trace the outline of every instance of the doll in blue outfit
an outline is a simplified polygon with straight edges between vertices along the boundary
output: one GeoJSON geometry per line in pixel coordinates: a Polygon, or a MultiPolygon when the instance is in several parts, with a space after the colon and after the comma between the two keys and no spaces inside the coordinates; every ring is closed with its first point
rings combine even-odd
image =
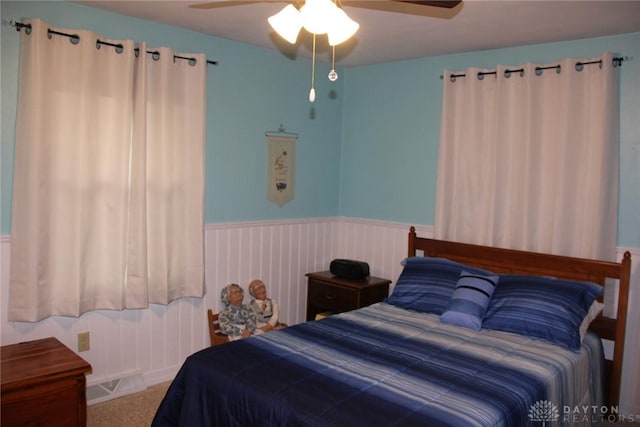
{"type": "Polygon", "coordinates": [[[230,341],[232,341],[251,336],[255,333],[257,325],[257,316],[254,310],[247,304],[243,304],[244,292],[242,288],[237,284],[232,283],[221,290],[221,298],[225,308],[220,312],[219,319],[220,331],[228,336],[230,341]]]}

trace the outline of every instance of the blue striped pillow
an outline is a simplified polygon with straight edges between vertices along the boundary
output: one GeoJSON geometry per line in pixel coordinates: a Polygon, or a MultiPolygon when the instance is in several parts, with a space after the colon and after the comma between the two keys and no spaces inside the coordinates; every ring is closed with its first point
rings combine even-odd
{"type": "Polygon", "coordinates": [[[544,277],[520,275],[500,275],[500,282],[489,305],[483,321],[483,328],[510,332],[553,343],[574,351],[579,351],[581,343],[580,327],[594,301],[603,294],[603,287],[591,282],[582,282],[544,277]]]}
{"type": "Polygon", "coordinates": [[[429,257],[411,257],[403,260],[403,270],[395,285],[392,293],[385,302],[402,308],[439,315],[446,311],[449,302],[454,291],[461,272],[466,271],[476,274],[491,274],[490,272],[443,258],[429,257]]]}
{"type": "Polygon", "coordinates": [[[441,315],[440,320],[443,323],[456,325],[476,330],[480,330],[482,326],[482,320],[498,282],[499,277],[495,275],[481,275],[463,271],[460,275],[454,292],[446,311],[441,315]]]}

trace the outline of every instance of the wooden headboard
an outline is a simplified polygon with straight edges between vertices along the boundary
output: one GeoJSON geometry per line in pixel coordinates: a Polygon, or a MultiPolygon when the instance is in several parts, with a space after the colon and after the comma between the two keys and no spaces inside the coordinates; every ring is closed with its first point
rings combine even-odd
{"type": "Polygon", "coordinates": [[[630,278],[631,256],[629,252],[625,252],[622,261],[618,263],[499,248],[417,237],[414,226],[410,228],[408,243],[408,256],[417,256],[420,249],[425,257],[440,257],[485,269],[497,273],[504,273],[549,276],[574,280],[594,282],[604,286],[606,279],[618,279],[618,305],[616,318],[600,316],[592,322],[590,329],[597,333],[601,338],[614,341],[613,360],[605,360],[605,396],[607,405],[615,406],[619,404],[627,311],[630,278]]]}

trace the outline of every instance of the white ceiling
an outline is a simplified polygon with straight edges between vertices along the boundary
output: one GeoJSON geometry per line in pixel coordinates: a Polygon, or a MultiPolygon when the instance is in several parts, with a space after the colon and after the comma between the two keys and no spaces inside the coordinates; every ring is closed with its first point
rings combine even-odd
{"type": "MultiPolygon", "coordinates": [[[[346,13],[360,24],[360,29],[353,39],[336,47],[336,63],[345,67],[463,52],[640,32],[640,0],[614,1],[572,1],[514,0],[510,1],[466,0],[452,10],[383,0],[373,1],[343,1],[346,13]]],[[[285,55],[310,57],[310,36],[303,30],[296,45],[290,45],[275,34],[268,24],[266,19],[284,7],[285,1],[219,1],[217,7],[205,10],[188,7],[205,1],[184,0],[178,1],[91,1],[74,2],[122,14],[185,28],[215,36],[279,50],[285,55]]],[[[326,36],[318,41],[319,60],[328,61],[326,36]]]]}

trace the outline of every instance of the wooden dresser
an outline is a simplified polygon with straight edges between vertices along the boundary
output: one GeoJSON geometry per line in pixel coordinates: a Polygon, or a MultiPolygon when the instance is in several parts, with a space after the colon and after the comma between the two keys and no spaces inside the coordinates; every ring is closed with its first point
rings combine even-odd
{"type": "Polygon", "coordinates": [[[1,346],[1,379],[0,414],[2,427],[27,426],[67,427],[72,426],[86,426],[86,383],[85,374],[91,370],[91,365],[77,355],[54,337],[5,346],[1,346]]]}
{"type": "Polygon", "coordinates": [[[305,274],[308,278],[308,288],[306,321],[314,320],[319,313],[330,312],[334,314],[364,307],[384,300],[388,295],[390,280],[369,276],[362,279],[345,279],[336,277],[328,271],[305,274]]]}

